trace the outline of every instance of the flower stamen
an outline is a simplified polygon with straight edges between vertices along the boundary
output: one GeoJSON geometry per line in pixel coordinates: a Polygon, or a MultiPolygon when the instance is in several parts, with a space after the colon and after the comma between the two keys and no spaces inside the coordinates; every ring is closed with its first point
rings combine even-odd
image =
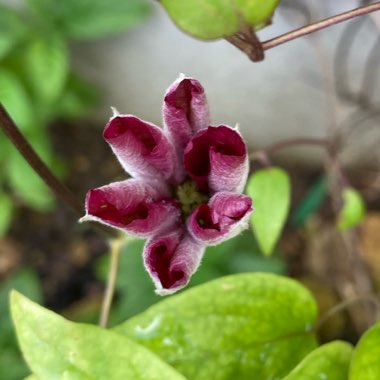
{"type": "Polygon", "coordinates": [[[176,194],[181,207],[182,212],[185,217],[191,214],[192,211],[197,207],[202,204],[207,204],[208,199],[209,197],[205,194],[201,192],[197,189],[196,185],[192,180],[188,180],[184,182],[184,183],[177,187],[176,194]]]}

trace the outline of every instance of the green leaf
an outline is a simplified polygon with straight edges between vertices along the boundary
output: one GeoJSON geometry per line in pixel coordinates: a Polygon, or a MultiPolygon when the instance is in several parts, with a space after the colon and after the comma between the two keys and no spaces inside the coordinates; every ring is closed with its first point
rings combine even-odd
{"type": "Polygon", "coordinates": [[[349,373],[349,380],[379,380],[380,378],[380,323],[377,323],[363,334],[358,343],[354,351],[353,357],[349,373]]]}
{"type": "Polygon", "coordinates": [[[4,58],[19,41],[25,35],[27,28],[20,18],[19,14],[10,7],[0,4],[0,59],[4,58]]]}
{"type": "Polygon", "coordinates": [[[32,88],[34,95],[45,103],[51,104],[62,94],[69,68],[69,60],[67,47],[65,41],[56,35],[49,36],[36,38],[30,42],[25,52],[24,61],[27,78],[32,88]]]}
{"type": "Polygon", "coordinates": [[[307,355],[283,380],[348,380],[348,372],[353,349],[351,344],[341,341],[335,341],[319,347],[307,355]]]}
{"type": "MultiPolygon", "coordinates": [[[[39,176],[31,169],[29,165],[16,149],[12,149],[10,153],[6,168],[7,170],[8,179],[13,190],[30,206],[39,210],[44,211],[50,210],[54,206],[54,201],[50,190],[39,176]]],[[[34,133],[29,133],[26,137],[44,161],[45,163],[49,164],[51,160],[51,152],[44,131],[35,130],[34,133]]]]}
{"type": "Polygon", "coordinates": [[[315,302],[308,290],[296,282],[287,278],[271,274],[258,273],[254,274],[246,273],[217,279],[166,299],[153,306],[146,311],[115,328],[118,333],[123,334],[150,349],[175,368],[190,380],[220,380],[225,379],[254,380],[274,379],[286,374],[309,352],[316,346],[315,338],[311,328],[315,321],[317,312],[315,302]]]}
{"type": "Polygon", "coordinates": [[[325,176],[321,176],[318,180],[313,183],[308,191],[297,207],[292,216],[291,221],[292,224],[297,227],[303,226],[309,217],[316,212],[321,205],[326,196],[327,192],[327,181],[325,176]]]}
{"type": "Polygon", "coordinates": [[[118,335],[111,331],[103,329],[93,325],[77,324],[67,321],[62,317],[32,302],[17,292],[13,292],[11,296],[11,305],[12,315],[20,345],[25,358],[34,374],[41,380],[65,379],[70,380],[118,380],[122,379],[147,380],[185,380],[182,376],[148,350],[125,337],[118,335]]]}
{"type": "Polygon", "coordinates": [[[28,129],[33,125],[34,117],[33,108],[31,102],[31,100],[27,94],[25,89],[17,77],[12,72],[0,69],[0,102],[2,102],[8,112],[20,129],[24,130],[28,129]]]}
{"type": "Polygon", "coordinates": [[[288,174],[283,170],[279,168],[272,168],[268,169],[263,169],[256,172],[249,178],[246,192],[253,200],[255,210],[251,217],[251,224],[258,242],[264,254],[269,255],[271,254],[280,235],[289,211],[290,201],[290,182],[288,174]]]}
{"type": "Polygon", "coordinates": [[[365,204],[363,198],[359,192],[352,188],[345,188],[343,191],[343,200],[344,204],[339,214],[338,219],[337,226],[340,231],[344,231],[348,229],[356,226],[364,219],[365,215],[365,204]]]}
{"type": "Polygon", "coordinates": [[[57,28],[68,38],[79,39],[90,39],[103,37],[123,31],[134,25],[147,15],[149,8],[147,2],[143,0],[110,0],[106,1],[102,0],[67,0],[58,2],[55,0],[29,0],[28,3],[44,17],[47,13],[51,19],[51,23],[57,28]]]}
{"type": "Polygon", "coordinates": [[[7,194],[3,192],[0,192],[0,237],[5,234],[10,224],[12,217],[13,208],[13,204],[11,200],[7,194]]]}
{"type": "Polygon", "coordinates": [[[273,13],[279,2],[279,0],[190,0],[159,0],[162,4],[173,20],[182,30],[196,37],[204,39],[215,39],[233,35],[238,32],[244,23],[255,28],[256,30],[263,27],[270,22],[273,13]]]}

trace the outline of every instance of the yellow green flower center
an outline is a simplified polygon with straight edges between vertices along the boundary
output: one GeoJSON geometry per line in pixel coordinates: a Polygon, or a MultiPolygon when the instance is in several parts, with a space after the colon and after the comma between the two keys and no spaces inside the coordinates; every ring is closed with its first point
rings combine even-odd
{"type": "Polygon", "coordinates": [[[190,215],[193,210],[197,207],[202,204],[207,203],[209,197],[205,194],[199,191],[196,186],[194,182],[189,180],[178,186],[176,192],[177,198],[181,206],[182,211],[185,216],[190,215]]]}

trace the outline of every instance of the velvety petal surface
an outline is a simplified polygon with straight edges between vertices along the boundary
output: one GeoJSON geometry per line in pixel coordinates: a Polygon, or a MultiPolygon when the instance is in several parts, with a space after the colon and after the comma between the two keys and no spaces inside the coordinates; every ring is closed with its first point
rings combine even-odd
{"type": "Polygon", "coordinates": [[[131,115],[114,115],[106,126],[103,135],[105,139],[110,145],[115,154],[125,170],[134,177],[163,179],[170,182],[175,182],[175,165],[176,159],[174,147],[165,135],[162,129],[152,124],[131,115]]]}
{"type": "Polygon", "coordinates": [[[165,128],[177,149],[181,154],[193,135],[198,131],[205,128],[209,125],[209,110],[206,96],[202,85],[196,80],[182,75],[170,86],[165,95],[163,109],[163,115],[165,128]]]}
{"type": "Polygon", "coordinates": [[[233,237],[248,227],[248,220],[249,216],[253,210],[251,198],[242,194],[226,192],[221,192],[214,195],[207,204],[203,204],[196,208],[189,217],[187,222],[188,228],[191,234],[196,240],[208,245],[214,245],[233,237]]]}
{"type": "Polygon", "coordinates": [[[190,175],[200,189],[214,193],[221,191],[236,192],[242,192],[246,182],[249,168],[247,150],[246,146],[240,134],[235,129],[223,125],[215,127],[211,126],[204,130],[199,131],[191,140],[185,149],[184,160],[185,171],[190,175]]]}
{"type": "Polygon", "coordinates": [[[180,211],[175,201],[170,198],[167,189],[163,186],[153,185],[146,181],[131,179],[125,181],[117,182],[98,188],[90,190],[87,194],[86,199],[86,214],[80,221],[95,221],[121,229],[136,236],[143,237],[150,237],[170,227],[178,222],[180,215],[180,211]]]}
{"type": "Polygon", "coordinates": [[[204,254],[205,246],[196,241],[181,227],[165,234],[161,234],[148,241],[144,249],[144,261],[145,267],[153,280],[156,287],[156,293],[160,295],[166,295],[171,294],[186,286],[190,280],[191,276],[197,269],[204,254]]]}

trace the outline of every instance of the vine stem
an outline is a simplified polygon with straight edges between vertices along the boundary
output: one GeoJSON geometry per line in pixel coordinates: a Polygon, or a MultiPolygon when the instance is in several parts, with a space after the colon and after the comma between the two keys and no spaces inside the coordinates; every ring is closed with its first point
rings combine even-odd
{"type": "Polygon", "coordinates": [[[262,156],[269,156],[279,152],[284,149],[288,148],[292,146],[305,145],[309,145],[320,146],[325,148],[329,151],[333,149],[333,144],[329,140],[325,138],[316,138],[300,137],[281,141],[281,142],[270,145],[265,148],[259,150],[250,154],[250,159],[253,160],[262,156]]]}
{"type": "Polygon", "coordinates": [[[34,170],[53,192],[75,211],[79,216],[83,215],[83,207],[82,203],[78,201],[72,192],[60,181],[40,158],[20,131],[13,120],[8,113],[2,103],[0,103],[0,127],[29,164],[34,170]]]}
{"type": "Polygon", "coordinates": [[[380,10],[380,1],[372,4],[364,6],[339,14],[305,26],[289,32],[266,41],[262,43],[263,50],[268,50],[275,47],[298,38],[337,24],[353,18],[374,12],[380,10]]]}
{"type": "Polygon", "coordinates": [[[99,326],[105,328],[107,327],[111,306],[115,291],[116,280],[119,267],[121,248],[123,243],[121,239],[110,239],[110,265],[108,274],[107,279],[107,283],[105,293],[102,304],[101,313],[100,315],[99,326]]]}
{"type": "Polygon", "coordinates": [[[376,311],[376,321],[377,319],[380,308],[380,304],[379,299],[375,294],[363,294],[352,298],[345,300],[338,304],[333,307],[324,314],[317,322],[313,329],[314,331],[318,331],[325,322],[339,313],[345,310],[349,307],[356,303],[360,302],[364,302],[366,301],[370,303],[375,307],[376,311]]]}

